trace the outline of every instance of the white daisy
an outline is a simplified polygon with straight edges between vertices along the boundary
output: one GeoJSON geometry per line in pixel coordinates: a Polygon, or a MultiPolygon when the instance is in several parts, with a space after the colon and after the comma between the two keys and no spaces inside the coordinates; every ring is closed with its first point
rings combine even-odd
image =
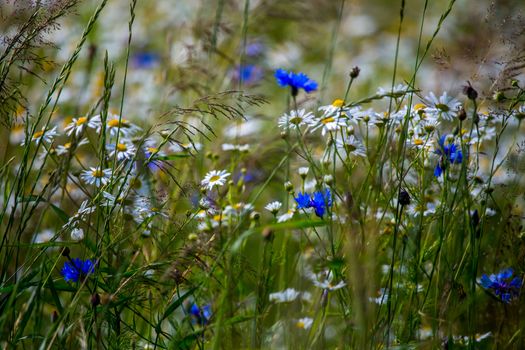
{"type": "MultiPolygon", "coordinates": [[[[72,144],[71,142],[68,142],[63,145],[61,145],[57,146],[56,150],[56,154],[59,155],[63,155],[68,153],[71,148],[72,144]]],[[[86,139],[82,139],[77,143],[77,147],[88,143],[88,140],[86,139]]]]}
{"type": "Polygon", "coordinates": [[[49,242],[55,236],[55,232],[53,230],[47,229],[39,233],[34,236],[33,243],[37,243],[37,244],[49,242]]]}
{"type": "Polygon", "coordinates": [[[312,281],[314,285],[320,288],[332,291],[345,287],[346,283],[342,281],[336,284],[332,284],[333,277],[333,273],[327,270],[316,274],[310,271],[307,272],[307,277],[312,281]]]}
{"type": "MultiPolygon", "coordinates": [[[[106,129],[110,134],[112,136],[116,136],[119,129],[122,136],[128,137],[141,129],[136,125],[123,118],[121,118],[117,115],[112,113],[108,113],[106,124],[106,129]]],[[[100,133],[102,124],[100,115],[96,115],[89,120],[88,127],[96,129],[97,133],[100,133]]]]}
{"type": "Polygon", "coordinates": [[[293,288],[289,288],[285,290],[284,291],[272,293],[268,296],[270,301],[274,301],[278,303],[291,302],[297,299],[297,298],[301,293],[293,288]]]}
{"type": "Polygon", "coordinates": [[[429,92],[431,93],[425,98],[429,101],[429,106],[425,110],[426,114],[431,116],[440,117],[446,120],[453,120],[456,115],[458,110],[461,106],[461,104],[458,100],[447,95],[447,92],[444,92],[438,99],[433,92],[429,92]]]}
{"type": "Polygon", "coordinates": [[[277,217],[277,222],[280,223],[288,221],[292,219],[295,213],[295,210],[293,209],[291,209],[286,212],[286,213],[281,215],[277,217]]]}
{"type": "Polygon", "coordinates": [[[88,118],[86,117],[81,117],[77,118],[73,118],[71,122],[66,126],[64,130],[68,136],[70,136],[74,133],[76,137],[79,137],[80,135],[88,124],[88,118]]]}
{"type": "MultiPolygon", "coordinates": [[[[57,129],[56,125],[54,128],[46,130],[44,126],[40,131],[36,131],[32,136],[31,141],[33,141],[37,144],[41,142],[42,141],[46,143],[52,143],[55,136],[59,135],[56,131],[57,129]]],[[[21,145],[24,146],[25,144],[25,140],[21,145]]]]}
{"type": "Polygon", "coordinates": [[[305,318],[298,319],[295,325],[299,328],[302,329],[308,330],[312,325],[313,323],[313,319],[308,317],[303,317],[305,318]]]}
{"type": "Polygon", "coordinates": [[[308,125],[312,123],[314,116],[311,112],[307,112],[303,109],[299,110],[294,110],[290,111],[290,114],[285,114],[279,118],[278,122],[278,126],[283,129],[292,128],[298,128],[304,125],[308,125]]]}
{"type": "Polygon", "coordinates": [[[224,143],[226,144],[222,144],[222,150],[225,151],[231,151],[248,152],[250,147],[250,145],[248,144],[241,144],[243,145],[238,144],[234,144],[224,143]]]}
{"type": "Polygon", "coordinates": [[[82,180],[91,185],[99,186],[107,184],[110,178],[111,174],[111,169],[101,169],[97,167],[90,167],[90,170],[86,170],[82,172],[80,176],[82,180]]]}
{"type": "Polygon", "coordinates": [[[347,121],[348,117],[344,115],[335,115],[337,114],[327,115],[326,114],[318,118],[315,118],[310,124],[312,128],[310,132],[314,132],[320,128],[321,129],[321,133],[324,137],[328,133],[333,132],[337,132],[339,129],[347,127],[347,121]]]}
{"type": "Polygon", "coordinates": [[[336,139],[336,147],[342,150],[345,154],[357,156],[362,157],[366,157],[366,150],[362,142],[357,139],[354,135],[349,135],[341,139],[336,139]]]}
{"type": "Polygon", "coordinates": [[[341,99],[336,99],[329,105],[321,106],[317,109],[322,112],[324,116],[339,115],[347,115],[350,110],[350,108],[344,106],[344,101],[341,99]]]}
{"type": "Polygon", "coordinates": [[[269,211],[273,214],[275,215],[280,209],[282,207],[282,203],[278,201],[275,201],[270,203],[265,206],[265,209],[269,211]]]}
{"type": "Polygon", "coordinates": [[[135,155],[135,146],[130,142],[126,140],[123,140],[117,144],[110,144],[106,147],[110,153],[109,152],[109,157],[111,158],[115,157],[115,153],[116,154],[117,160],[120,161],[126,159],[132,159],[135,155]]]}
{"type": "Polygon", "coordinates": [[[214,186],[222,186],[224,185],[226,180],[231,174],[229,173],[225,170],[213,170],[209,172],[208,172],[204,178],[201,182],[201,185],[209,190],[212,190],[214,186]]]}
{"type": "Polygon", "coordinates": [[[390,88],[385,88],[379,87],[376,93],[378,95],[383,95],[388,96],[392,95],[394,97],[400,97],[406,94],[409,89],[408,85],[403,84],[399,84],[393,87],[393,89],[389,87],[390,88]]]}

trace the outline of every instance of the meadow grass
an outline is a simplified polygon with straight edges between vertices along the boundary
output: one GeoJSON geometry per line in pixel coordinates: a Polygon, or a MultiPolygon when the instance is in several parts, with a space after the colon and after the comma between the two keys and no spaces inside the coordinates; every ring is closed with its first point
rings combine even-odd
{"type": "Polygon", "coordinates": [[[275,2],[256,1],[168,2],[58,0],[32,3],[10,2],[0,6],[4,20],[0,59],[0,99],[1,125],[0,202],[0,344],[1,348],[81,349],[443,349],[524,348],[521,293],[524,272],[523,199],[524,146],[522,121],[525,117],[525,85],[520,79],[520,56],[512,52],[492,84],[462,76],[450,79],[454,92],[427,90],[431,56],[438,61],[447,55],[434,47],[450,39],[448,21],[461,19],[461,1],[373,2],[391,16],[389,70],[344,59],[349,19],[356,7],[347,1],[275,2]]]}

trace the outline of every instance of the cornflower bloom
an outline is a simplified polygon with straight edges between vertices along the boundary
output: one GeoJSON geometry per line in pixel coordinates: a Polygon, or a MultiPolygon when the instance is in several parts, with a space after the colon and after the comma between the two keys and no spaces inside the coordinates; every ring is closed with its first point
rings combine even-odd
{"type": "Polygon", "coordinates": [[[446,165],[447,160],[451,164],[457,164],[462,163],[463,157],[462,151],[456,144],[447,142],[447,134],[440,137],[438,142],[439,148],[435,150],[435,153],[441,156],[441,158],[436,167],[434,171],[434,176],[437,177],[441,176],[446,165]]]}
{"type": "Polygon", "coordinates": [[[209,305],[204,305],[203,307],[199,307],[197,304],[193,303],[190,307],[189,311],[190,315],[194,318],[194,322],[202,326],[207,325],[212,316],[211,306],[209,305]]]}
{"type": "Polygon", "coordinates": [[[324,215],[326,209],[332,206],[332,199],[330,190],[331,189],[327,188],[323,191],[317,191],[310,195],[307,192],[303,193],[299,192],[297,197],[294,198],[297,203],[297,209],[303,209],[314,208],[315,213],[318,217],[322,218],[324,215]]]}
{"type": "Polygon", "coordinates": [[[497,274],[492,274],[489,276],[483,274],[480,280],[480,283],[482,287],[492,292],[503,302],[508,304],[514,299],[519,296],[521,285],[522,287],[522,281],[520,277],[516,277],[511,280],[513,273],[513,268],[508,268],[501,271],[497,274]]]}
{"type": "Polygon", "coordinates": [[[90,274],[94,272],[95,268],[95,265],[89,258],[84,261],[78,258],[74,258],[64,264],[63,269],[62,267],[61,274],[63,275],[66,282],[72,281],[75,282],[86,277],[90,274]]]}
{"type": "Polygon", "coordinates": [[[292,96],[297,96],[299,89],[303,89],[305,92],[309,93],[316,90],[318,85],[316,81],[312,80],[305,74],[301,72],[300,73],[288,72],[283,69],[278,69],[275,73],[275,77],[279,85],[282,87],[290,86],[292,91],[292,96]]]}

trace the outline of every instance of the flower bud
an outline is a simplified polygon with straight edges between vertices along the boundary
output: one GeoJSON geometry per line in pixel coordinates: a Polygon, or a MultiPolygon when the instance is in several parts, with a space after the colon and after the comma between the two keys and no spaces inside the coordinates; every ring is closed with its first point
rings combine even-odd
{"type": "Polygon", "coordinates": [[[355,68],[354,66],[350,72],[350,76],[353,80],[354,79],[358,77],[360,72],[360,68],[357,66],[355,66],[355,68]]]}

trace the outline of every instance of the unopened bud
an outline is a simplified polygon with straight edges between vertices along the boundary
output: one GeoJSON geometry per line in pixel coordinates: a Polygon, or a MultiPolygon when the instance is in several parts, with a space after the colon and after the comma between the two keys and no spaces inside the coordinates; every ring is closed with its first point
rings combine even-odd
{"type": "Polygon", "coordinates": [[[356,66],[350,71],[350,76],[353,80],[354,79],[358,77],[360,72],[360,68],[356,66]]]}

